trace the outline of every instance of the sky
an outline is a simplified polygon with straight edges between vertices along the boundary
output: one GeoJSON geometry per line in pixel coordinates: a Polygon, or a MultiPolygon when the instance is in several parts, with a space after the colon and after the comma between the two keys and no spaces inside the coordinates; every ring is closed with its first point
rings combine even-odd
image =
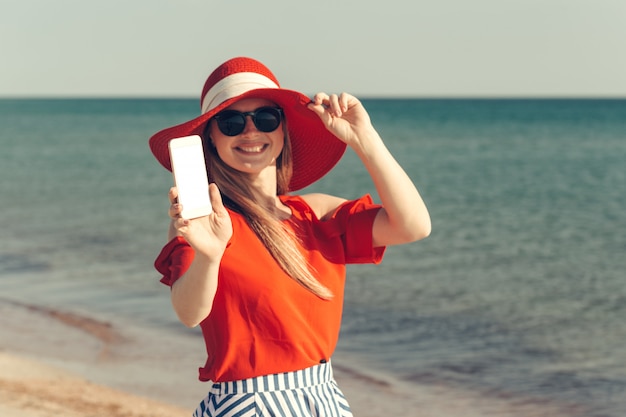
{"type": "Polygon", "coordinates": [[[361,97],[626,97],[626,0],[264,0],[0,0],[0,97],[198,97],[207,76],[217,65],[234,56],[249,56],[260,60],[274,72],[282,86],[307,93],[347,91],[361,97]]]}

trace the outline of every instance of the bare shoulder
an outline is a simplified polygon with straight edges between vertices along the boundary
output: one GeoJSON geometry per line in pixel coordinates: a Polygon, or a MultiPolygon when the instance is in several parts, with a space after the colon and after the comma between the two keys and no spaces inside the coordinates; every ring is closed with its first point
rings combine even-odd
{"type": "Polygon", "coordinates": [[[336,208],[340,205],[346,201],[346,199],[325,194],[319,193],[313,193],[307,194],[301,196],[304,201],[308,204],[316,215],[318,219],[323,220],[328,216],[333,213],[336,208]]]}

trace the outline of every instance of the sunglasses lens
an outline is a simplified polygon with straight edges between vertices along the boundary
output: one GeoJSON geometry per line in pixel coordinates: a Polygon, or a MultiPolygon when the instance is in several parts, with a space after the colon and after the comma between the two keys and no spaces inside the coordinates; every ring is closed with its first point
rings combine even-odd
{"type": "Polygon", "coordinates": [[[224,111],[215,117],[219,129],[224,135],[231,136],[236,136],[242,133],[245,128],[247,115],[251,116],[256,127],[259,131],[268,133],[277,129],[281,121],[281,112],[278,108],[264,107],[248,113],[242,113],[238,111],[230,110],[224,111]]]}
{"type": "Polygon", "coordinates": [[[262,132],[271,132],[278,128],[280,124],[281,119],[280,114],[277,109],[271,108],[264,108],[257,111],[254,120],[255,125],[258,130],[262,132]]]}
{"type": "Polygon", "coordinates": [[[225,135],[230,136],[236,136],[240,134],[244,130],[246,121],[245,117],[242,113],[234,111],[226,111],[221,113],[219,118],[217,120],[218,127],[221,132],[225,135]]]}

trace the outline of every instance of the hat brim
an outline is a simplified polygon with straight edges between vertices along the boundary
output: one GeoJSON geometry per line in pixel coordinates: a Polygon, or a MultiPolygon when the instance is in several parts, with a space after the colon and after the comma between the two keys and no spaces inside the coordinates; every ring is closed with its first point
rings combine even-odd
{"type": "Polygon", "coordinates": [[[293,173],[290,183],[290,191],[298,190],[306,187],[323,177],[327,173],[336,165],[343,155],[346,149],[346,144],[329,132],[316,114],[307,107],[311,100],[303,94],[293,90],[268,88],[251,90],[238,96],[225,101],[202,115],[184,123],[161,130],[150,138],[149,143],[152,152],[161,165],[171,171],[171,165],[168,146],[169,141],[175,138],[193,135],[202,135],[207,121],[219,112],[237,101],[246,98],[261,98],[269,100],[275,103],[283,109],[291,143],[293,166],[293,173]]]}

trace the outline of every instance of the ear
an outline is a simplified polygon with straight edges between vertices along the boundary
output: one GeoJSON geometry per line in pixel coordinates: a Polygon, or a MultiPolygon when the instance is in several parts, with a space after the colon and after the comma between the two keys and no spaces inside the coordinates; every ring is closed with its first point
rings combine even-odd
{"type": "Polygon", "coordinates": [[[208,147],[215,149],[215,146],[213,140],[210,135],[209,130],[210,129],[205,129],[203,132],[202,137],[203,143],[206,149],[208,147]]]}
{"type": "Polygon", "coordinates": [[[212,139],[210,135],[211,125],[211,120],[207,121],[203,129],[202,134],[203,141],[206,146],[211,146],[209,147],[215,148],[215,146],[212,139]]]}

